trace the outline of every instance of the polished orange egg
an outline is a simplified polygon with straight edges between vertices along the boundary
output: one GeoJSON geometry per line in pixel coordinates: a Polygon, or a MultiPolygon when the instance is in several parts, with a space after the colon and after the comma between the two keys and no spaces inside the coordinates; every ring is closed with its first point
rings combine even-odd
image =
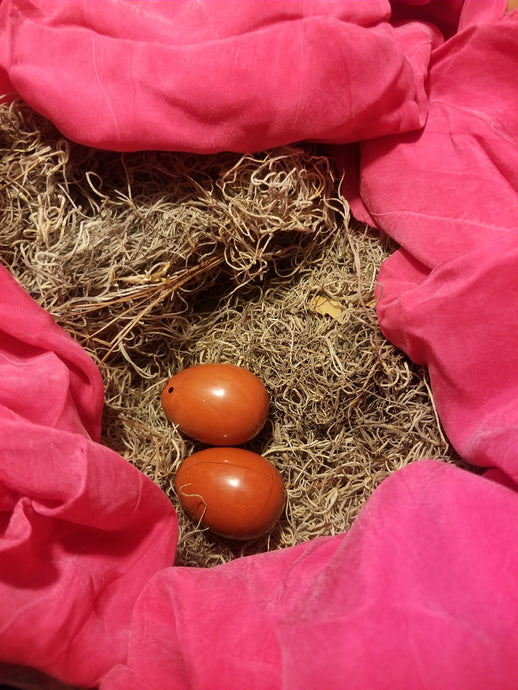
{"type": "Polygon", "coordinates": [[[175,490],[184,509],[191,518],[219,535],[232,539],[243,540],[259,537],[269,532],[280,518],[285,502],[285,489],[281,475],[273,465],[260,455],[244,449],[233,447],[213,447],[192,454],[181,464],[174,481],[175,490]]]}
{"type": "Polygon", "coordinates": [[[181,432],[194,439],[210,445],[230,446],[245,443],[256,435],[263,427],[268,415],[269,399],[265,386],[258,377],[245,368],[230,364],[210,363],[189,367],[172,376],[166,384],[161,393],[161,403],[167,417],[178,427],[181,432]]]}

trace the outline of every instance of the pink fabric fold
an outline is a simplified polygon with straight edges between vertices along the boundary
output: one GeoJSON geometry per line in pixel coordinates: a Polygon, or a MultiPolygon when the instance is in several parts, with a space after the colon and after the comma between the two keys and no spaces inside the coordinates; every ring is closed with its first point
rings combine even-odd
{"type": "Polygon", "coordinates": [[[369,219],[397,241],[416,259],[430,268],[493,239],[497,244],[509,231],[515,231],[518,214],[518,151],[517,147],[518,115],[515,100],[518,84],[517,15],[513,14],[497,23],[471,25],[434,52],[427,83],[429,93],[428,115],[425,127],[420,131],[363,142],[360,148],[360,200],[353,205],[356,216],[361,217],[365,208],[369,219]]]}
{"type": "Polygon", "coordinates": [[[436,404],[448,436],[461,456],[471,463],[484,467],[496,466],[518,483],[518,350],[514,337],[518,330],[518,234],[510,232],[497,242],[489,241],[477,248],[441,264],[429,272],[423,266],[416,265],[403,249],[385,263],[379,277],[382,293],[378,313],[385,334],[414,360],[428,367],[436,404]]]}
{"type": "Polygon", "coordinates": [[[356,216],[378,227],[402,245],[379,270],[378,313],[383,332],[415,361],[428,367],[438,413],[451,442],[468,462],[490,470],[482,475],[427,459],[399,470],[378,487],[347,534],[326,537],[285,550],[248,557],[208,570],[174,566],[178,519],[159,487],[99,442],[103,395],[100,373],[79,346],[0,267],[0,662],[30,665],[66,681],[103,690],[298,690],[305,688],[364,690],[515,690],[518,685],[518,571],[517,352],[518,84],[518,12],[507,13],[505,0],[362,1],[174,2],[1,0],[0,5],[0,94],[10,91],[54,122],[66,136],[87,145],[118,150],[155,148],[204,152],[256,150],[307,139],[331,145],[345,169],[344,189],[356,216]]]}
{"type": "Polygon", "coordinates": [[[145,587],[135,608],[128,666],[115,667],[101,684],[101,690],[136,690],[141,687],[161,687],[224,690],[270,690],[322,687],[331,690],[351,689],[478,690],[482,687],[514,690],[518,682],[516,610],[518,595],[516,591],[518,502],[514,490],[439,462],[423,461],[402,469],[384,482],[372,496],[348,534],[319,539],[291,549],[242,559],[210,570],[179,568],[162,569],[145,587]]]}
{"type": "Polygon", "coordinates": [[[268,148],[304,139],[332,142],[349,141],[419,128],[426,117],[425,77],[431,49],[442,37],[432,26],[413,21],[396,28],[387,21],[391,8],[387,0],[330,2],[320,0],[260,3],[223,0],[212,2],[138,2],[106,0],[93,3],[3,0],[0,6],[0,25],[6,39],[0,49],[0,67],[6,71],[16,92],[36,110],[49,118],[71,139],[93,147],[127,151],[139,149],[189,150],[204,153],[224,150],[245,151],[268,148]]]}
{"type": "Polygon", "coordinates": [[[428,367],[438,411],[446,431],[461,456],[476,465],[498,467],[516,480],[518,476],[516,445],[517,432],[518,364],[514,345],[518,308],[517,276],[518,162],[518,112],[514,104],[518,87],[518,16],[516,12],[494,21],[498,3],[467,3],[462,23],[464,30],[434,52],[428,77],[429,107],[427,123],[421,132],[383,138],[361,144],[361,200],[357,197],[353,206],[361,217],[365,206],[368,217],[403,246],[379,270],[378,314],[384,334],[413,359],[428,367]]]}
{"type": "Polygon", "coordinates": [[[96,366],[76,342],[69,338],[35,302],[17,285],[4,268],[0,267],[0,574],[0,661],[28,665],[66,680],[90,687],[125,655],[133,602],[146,582],[160,568],[173,564],[177,535],[177,518],[169,501],[159,489],[120,456],[98,443],[103,399],[102,381],[96,366]]]}

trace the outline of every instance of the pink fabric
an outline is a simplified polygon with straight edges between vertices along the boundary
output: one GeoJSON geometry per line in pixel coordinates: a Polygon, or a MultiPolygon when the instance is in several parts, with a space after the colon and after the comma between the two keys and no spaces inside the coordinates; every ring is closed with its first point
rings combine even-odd
{"type": "Polygon", "coordinates": [[[127,462],[98,442],[103,396],[100,374],[85,353],[0,268],[0,661],[30,665],[70,682],[107,690],[242,690],[299,690],[303,688],[391,690],[515,690],[518,685],[518,495],[517,430],[518,122],[518,12],[506,14],[504,0],[451,0],[311,2],[105,2],[3,0],[0,4],[0,91],[18,94],[73,139],[88,145],[121,150],[155,148],[203,151],[262,149],[307,138],[330,145],[347,172],[343,187],[357,216],[380,227],[402,245],[380,268],[378,315],[386,336],[429,370],[439,414],[452,443],[468,462],[493,469],[480,476],[434,460],[422,460],[393,474],[375,491],[349,532],[285,550],[249,557],[209,570],[174,566],[177,519],[167,498],[127,462]]]}
{"type": "Polygon", "coordinates": [[[125,652],[133,601],[156,570],[173,563],[177,536],[177,521],[172,506],[163,493],[121,457],[98,443],[103,399],[102,381],[92,360],[23,291],[0,266],[0,531],[0,661],[32,665],[60,677],[70,677],[91,687],[125,652]]]}
{"type": "MultiPolygon", "coordinates": [[[[518,111],[515,98],[518,91],[518,13],[492,24],[481,20],[494,19],[496,3],[468,3],[463,31],[435,52],[428,80],[429,104],[426,127],[418,133],[365,142],[361,147],[361,199],[369,218],[403,245],[385,264],[379,274],[380,291],[379,318],[385,334],[414,360],[429,367],[436,403],[449,438],[466,460],[482,466],[496,465],[518,480],[516,448],[518,429],[518,356],[514,341],[518,326],[517,280],[518,272],[518,111]]],[[[354,210],[361,216],[363,211],[357,199],[354,210]]]]}
{"type": "Polygon", "coordinates": [[[32,106],[55,122],[67,137],[91,146],[119,150],[154,148],[210,152],[227,149],[246,151],[289,143],[302,138],[340,142],[418,128],[426,117],[426,96],[423,84],[432,44],[441,40],[434,27],[414,22],[394,28],[387,21],[391,8],[387,0],[332,2],[325,0],[274,0],[262,3],[233,0],[198,2],[137,1],[67,2],[52,0],[37,2],[2,0],[0,19],[6,40],[0,46],[0,59],[16,91],[32,106]]]}
{"type": "Polygon", "coordinates": [[[518,517],[518,502],[514,490],[434,461],[422,461],[401,471],[382,484],[347,535],[324,539],[283,551],[247,558],[210,570],[175,568],[161,571],[146,586],[136,607],[128,660],[136,675],[129,682],[126,668],[115,669],[101,686],[102,690],[144,687],[188,687],[194,690],[239,688],[273,690],[280,688],[325,688],[330,690],[378,688],[477,690],[483,687],[511,690],[518,685],[516,610],[514,606],[518,560],[517,530],[508,523],[518,517]],[[145,666],[147,659],[156,660],[152,670],[145,666]]]}

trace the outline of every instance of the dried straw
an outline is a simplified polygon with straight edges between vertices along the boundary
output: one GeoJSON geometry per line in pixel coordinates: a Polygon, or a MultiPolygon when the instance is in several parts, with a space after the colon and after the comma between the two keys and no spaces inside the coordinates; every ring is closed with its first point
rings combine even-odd
{"type": "Polygon", "coordinates": [[[50,124],[19,104],[0,107],[0,257],[30,294],[88,351],[100,367],[106,389],[103,440],[157,483],[178,509],[180,528],[177,564],[210,567],[242,555],[286,547],[347,529],[374,488],[395,469],[427,456],[460,463],[439,426],[425,370],[412,364],[382,336],[377,323],[373,295],[379,263],[395,248],[375,231],[350,220],[347,202],[339,193],[340,178],[331,161],[309,145],[292,146],[245,156],[229,153],[210,156],[154,152],[123,154],[91,150],[63,139],[50,124]],[[245,366],[261,377],[271,395],[271,414],[262,434],[247,445],[276,464],[286,482],[288,499],[284,518],[269,536],[247,543],[234,543],[201,530],[182,513],[172,487],[180,461],[200,446],[181,436],[162,414],[158,398],[164,382],[172,373],[188,365],[212,361],[229,362],[245,366]]]}

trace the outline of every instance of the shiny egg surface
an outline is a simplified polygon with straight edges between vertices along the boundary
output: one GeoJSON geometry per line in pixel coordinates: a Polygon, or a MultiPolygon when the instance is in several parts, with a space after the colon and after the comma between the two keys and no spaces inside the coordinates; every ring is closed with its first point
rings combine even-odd
{"type": "Polygon", "coordinates": [[[255,436],[263,427],[268,415],[269,399],[267,391],[260,379],[247,369],[231,364],[209,363],[189,367],[177,373],[168,380],[161,393],[161,404],[166,415],[185,435],[209,445],[230,446],[243,444],[255,436]]]}
{"type": "Polygon", "coordinates": [[[281,475],[273,465],[260,455],[244,449],[232,447],[213,447],[192,454],[181,464],[174,481],[175,491],[183,508],[192,519],[220,536],[238,540],[252,539],[268,533],[280,518],[285,502],[285,488],[281,475]]]}

